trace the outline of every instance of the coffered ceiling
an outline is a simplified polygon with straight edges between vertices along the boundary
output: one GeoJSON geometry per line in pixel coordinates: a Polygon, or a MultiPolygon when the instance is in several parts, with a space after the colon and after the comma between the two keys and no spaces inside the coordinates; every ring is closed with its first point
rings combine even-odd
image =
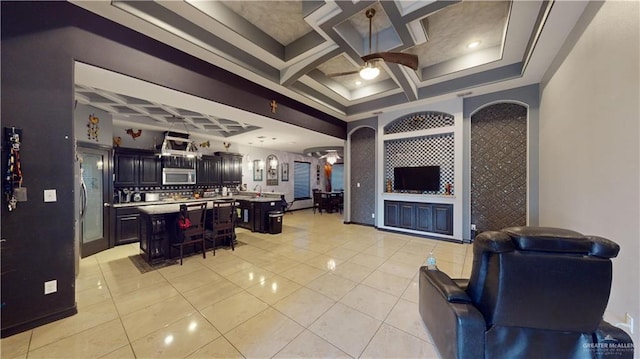
{"type": "MultiPolygon", "coordinates": [[[[262,1],[71,1],[75,4],[246,78],[346,121],[371,117],[375,112],[390,110],[407,104],[429,102],[457,96],[471,96],[539,82],[584,8],[587,2],[528,1],[262,1]],[[411,54],[418,56],[418,70],[391,62],[375,61],[374,65],[380,69],[380,75],[372,80],[363,80],[357,72],[364,64],[361,57],[373,52],[389,51],[411,54]],[[369,9],[375,10],[369,34],[369,20],[364,14],[369,9]],[[334,75],[346,72],[355,72],[347,75],[334,75]]],[[[205,114],[201,113],[203,125],[220,127],[220,136],[231,135],[205,114]]],[[[227,119],[241,124],[240,119],[227,119]]],[[[250,128],[240,126],[242,132],[250,128]]]]}

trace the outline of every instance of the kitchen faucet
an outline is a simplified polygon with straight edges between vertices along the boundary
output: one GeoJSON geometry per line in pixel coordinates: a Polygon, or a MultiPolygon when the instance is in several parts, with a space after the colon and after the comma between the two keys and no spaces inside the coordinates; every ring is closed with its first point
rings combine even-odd
{"type": "Polygon", "coordinates": [[[255,186],[253,190],[254,191],[259,187],[260,189],[258,193],[258,197],[261,197],[262,195],[262,186],[259,184],[255,185],[255,186]]]}

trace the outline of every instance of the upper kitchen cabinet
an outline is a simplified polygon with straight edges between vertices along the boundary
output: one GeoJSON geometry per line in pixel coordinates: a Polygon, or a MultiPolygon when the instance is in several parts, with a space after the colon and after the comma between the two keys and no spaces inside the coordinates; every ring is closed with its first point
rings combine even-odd
{"type": "Polygon", "coordinates": [[[114,153],[114,187],[149,186],[158,186],[162,184],[162,163],[158,157],[151,151],[131,149],[125,149],[117,148],[114,153]]]}
{"type": "Polygon", "coordinates": [[[233,153],[221,152],[216,152],[216,155],[220,156],[222,163],[222,185],[237,185],[242,183],[242,155],[233,153]]]}
{"type": "Polygon", "coordinates": [[[196,162],[196,180],[198,185],[221,185],[222,161],[221,157],[217,156],[206,156],[206,155],[196,162]]]}

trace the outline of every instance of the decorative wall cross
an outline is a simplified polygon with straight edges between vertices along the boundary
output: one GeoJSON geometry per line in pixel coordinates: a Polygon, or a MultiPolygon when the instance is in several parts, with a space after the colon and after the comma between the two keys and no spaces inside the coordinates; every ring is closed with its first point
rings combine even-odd
{"type": "Polygon", "coordinates": [[[274,100],[273,99],[270,103],[271,111],[272,113],[276,113],[276,110],[278,106],[277,107],[277,102],[274,100]]]}

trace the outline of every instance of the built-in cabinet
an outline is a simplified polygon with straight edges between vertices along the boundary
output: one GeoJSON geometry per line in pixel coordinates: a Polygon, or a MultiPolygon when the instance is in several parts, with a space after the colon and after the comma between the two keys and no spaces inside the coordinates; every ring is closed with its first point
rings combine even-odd
{"type": "Polygon", "coordinates": [[[449,235],[453,234],[453,204],[409,202],[397,201],[384,201],[384,225],[390,227],[395,227],[407,229],[449,235]]]}
{"type": "Polygon", "coordinates": [[[166,157],[160,158],[151,151],[125,148],[119,148],[114,151],[114,187],[139,187],[162,186],[162,168],[195,168],[197,185],[216,186],[234,186],[242,183],[242,154],[218,152],[213,155],[206,155],[199,159],[176,157],[166,157]]]}
{"type": "Polygon", "coordinates": [[[222,185],[228,186],[233,185],[237,185],[242,183],[242,155],[233,153],[221,152],[215,152],[216,155],[220,156],[221,160],[222,175],[221,178],[222,185]]]}
{"type": "Polygon", "coordinates": [[[138,209],[134,207],[127,208],[115,208],[115,215],[113,217],[115,222],[113,226],[113,245],[118,245],[136,242],[138,242],[140,237],[140,215],[138,209]]]}
{"type": "Polygon", "coordinates": [[[114,187],[156,186],[162,185],[162,164],[160,160],[152,151],[148,151],[127,149],[116,149],[114,152],[114,187]]]}
{"type": "Polygon", "coordinates": [[[222,171],[222,159],[218,156],[202,156],[202,158],[196,162],[196,180],[198,185],[220,185],[221,181],[222,171]]]}

